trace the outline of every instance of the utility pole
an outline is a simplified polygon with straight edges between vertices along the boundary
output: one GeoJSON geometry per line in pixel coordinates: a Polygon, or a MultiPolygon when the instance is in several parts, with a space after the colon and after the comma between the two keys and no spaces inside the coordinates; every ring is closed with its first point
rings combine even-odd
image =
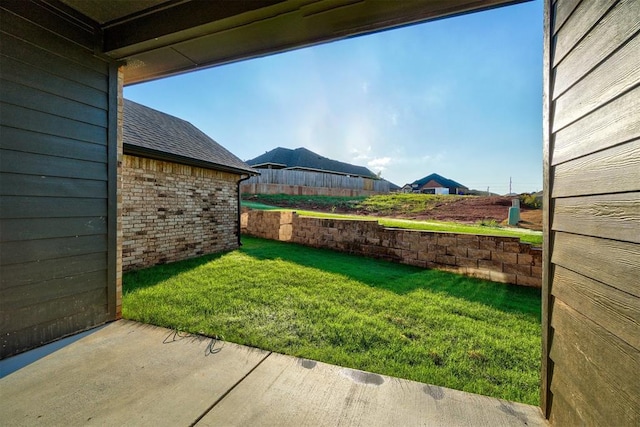
{"type": "Polygon", "coordinates": [[[511,196],[512,190],[512,178],[510,175],[509,189],[509,193],[511,196]]]}
{"type": "Polygon", "coordinates": [[[487,188],[487,196],[491,195],[490,194],[489,189],[489,185],[487,188]]]}

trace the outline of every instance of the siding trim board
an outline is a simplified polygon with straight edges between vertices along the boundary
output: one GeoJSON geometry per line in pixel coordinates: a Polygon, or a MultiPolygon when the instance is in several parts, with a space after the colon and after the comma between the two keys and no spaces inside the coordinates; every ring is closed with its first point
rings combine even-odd
{"type": "Polygon", "coordinates": [[[120,221],[119,204],[119,167],[122,150],[122,132],[119,119],[119,101],[122,97],[122,87],[120,83],[120,71],[117,64],[112,63],[109,68],[108,91],[109,106],[108,110],[107,153],[107,208],[108,212],[107,225],[107,305],[108,318],[115,319],[120,317],[118,308],[120,304],[117,300],[117,295],[122,293],[122,274],[118,270],[121,266],[121,244],[118,229],[120,221]]]}
{"type": "MultiPolygon", "coordinates": [[[[551,9],[551,0],[545,0],[543,15],[543,95],[542,101],[543,175],[543,245],[542,268],[542,286],[541,329],[542,333],[541,348],[541,373],[540,404],[542,412],[545,418],[549,418],[552,399],[550,388],[553,370],[553,362],[549,357],[549,350],[552,340],[553,332],[550,324],[552,303],[551,286],[551,276],[552,272],[551,255],[553,248],[552,242],[553,237],[550,226],[553,216],[553,201],[550,190],[553,186],[553,176],[551,172],[551,156],[554,150],[553,137],[551,132],[553,103],[551,98],[553,87],[552,77],[554,72],[552,66],[552,21],[555,15],[551,9]]],[[[554,5],[558,8],[558,2],[554,5]]]]}

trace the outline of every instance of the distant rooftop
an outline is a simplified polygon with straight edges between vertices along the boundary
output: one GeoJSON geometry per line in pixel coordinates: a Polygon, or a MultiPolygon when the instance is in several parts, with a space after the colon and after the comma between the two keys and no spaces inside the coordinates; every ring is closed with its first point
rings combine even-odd
{"type": "Polygon", "coordinates": [[[420,187],[432,180],[442,185],[442,187],[453,188],[467,188],[467,187],[453,180],[444,177],[435,173],[431,174],[415,181],[410,184],[412,187],[415,186],[420,187]]]}
{"type": "Polygon", "coordinates": [[[347,163],[334,160],[324,157],[305,148],[290,149],[279,147],[245,162],[255,168],[266,168],[270,167],[276,169],[303,169],[354,176],[377,178],[376,174],[367,168],[362,166],[358,166],[347,163]]]}

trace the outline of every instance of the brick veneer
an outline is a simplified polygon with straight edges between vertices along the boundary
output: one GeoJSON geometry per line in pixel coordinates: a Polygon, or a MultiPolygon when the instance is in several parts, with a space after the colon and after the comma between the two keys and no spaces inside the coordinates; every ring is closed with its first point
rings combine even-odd
{"type": "Polygon", "coordinates": [[[309,246],[325,248],[427,268],[440,269],[499,282],[536,287],[541,287],[542,267],[542,250],[529,244],[520,242],[518,238],[396,229],[386,228],[373,221],[342,220],[301,217],[291,212],[281,212],[245,210],[242,214],[242,231],[247,234],[270,239],[293,242],[309,246]]]}
{"type": "Polygon", "coordinates": [[[237,225],[238,217],[237,183],[240,175],[128,155],[124,155],[122,173],[123,198],[122,219],[123,238],[122,249],[122,267],[124,271],[185,259],[210,253],[234,249],[238,247],[237,225]]]}

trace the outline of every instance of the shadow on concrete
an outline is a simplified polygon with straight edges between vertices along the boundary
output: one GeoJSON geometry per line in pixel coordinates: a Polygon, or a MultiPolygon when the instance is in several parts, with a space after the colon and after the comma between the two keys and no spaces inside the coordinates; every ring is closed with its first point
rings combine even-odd
{"type": "Polygon", "coordinates": [[[19,354],[0,361],[0,378],[4,377],[63,348],[77,341],[102,329],[106,324],[62,339],[61,339],[43,346],[19,354]]]}

